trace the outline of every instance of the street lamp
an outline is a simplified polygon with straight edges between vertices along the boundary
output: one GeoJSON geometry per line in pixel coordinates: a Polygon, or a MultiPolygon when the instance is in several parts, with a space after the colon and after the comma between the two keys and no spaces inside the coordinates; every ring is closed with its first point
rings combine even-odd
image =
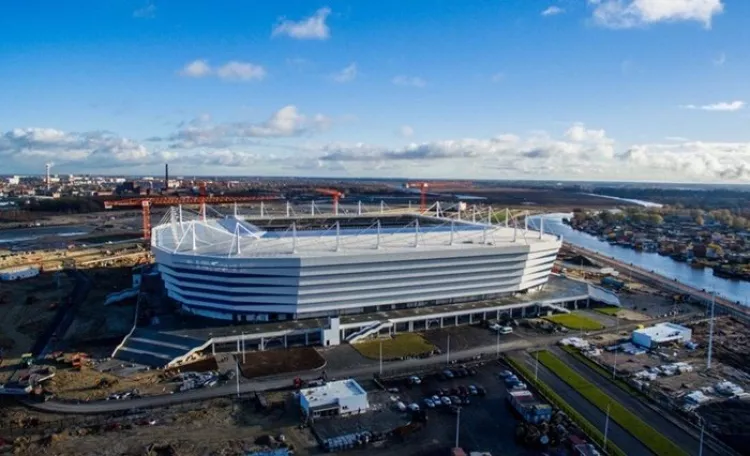
{"type": "Polygon", "coordinates": [[[461,407],[458,407],[457,410],[456,426],[455,437],[455,448],[459,448],[459,439],[460,419],[461,407]]]}

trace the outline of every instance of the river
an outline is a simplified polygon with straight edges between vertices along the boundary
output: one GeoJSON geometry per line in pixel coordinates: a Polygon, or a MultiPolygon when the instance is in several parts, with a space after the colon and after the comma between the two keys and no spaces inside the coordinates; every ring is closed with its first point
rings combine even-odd
{"type": "MultiPolygon", "coordinates": [[[[662,256],[655,253],[636,251],[632,249],[610,244],[600,240],[596,237],[576,230],[562,223],[563,217],[571,217],[573,214],[546,214],[544,218],[544,231],[562,235],[564,240],[574,245],[589,249],[624,262],[629,263],[647,270],[651,270],[667,277],[675,279],[694,288],[712,291],[725,298],[747,305],[750,294],[750,282],[726,279],[714,276],[710,268],[696,269],[685,263],[675,261],[667,256],[662,256]]],[[[533,221],[529,226],[538,226],[538,217],[532,217],[533,221]]]]}

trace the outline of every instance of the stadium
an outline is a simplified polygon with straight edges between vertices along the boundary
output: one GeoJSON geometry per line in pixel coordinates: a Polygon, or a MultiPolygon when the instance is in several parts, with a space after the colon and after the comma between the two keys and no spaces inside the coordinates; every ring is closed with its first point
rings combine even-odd
{"type": "Polygon", "coordinates": [[[356,215],[300,215],[248,217],[232,216],[217,218],[194,217],[190,221],[174,208],[152,230],[152,251],[169,297],[178,303],[184,312],[207,318],[238,322],[261,322],[319,318],[487,300],[540,290],[547,281],[562,241],[558,236],[511,226],[490,225],[489,217],[483,221],[460,220],[455,213],[451,219],[442,215],[373,213],[356,215]]]}

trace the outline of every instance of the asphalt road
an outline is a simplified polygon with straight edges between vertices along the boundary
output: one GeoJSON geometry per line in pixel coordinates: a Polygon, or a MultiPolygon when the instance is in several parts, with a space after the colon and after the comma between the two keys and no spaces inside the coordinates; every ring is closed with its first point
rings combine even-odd
{"type": "MultiPolygon", "coordinates": [[[[566,363],[569,367],[588,380],[639,417],[644,422],[662,434],[689,454],[697,454],[700,443],[699,432],[691,433],[671,421],[665,416],[663,411],[653,408],[645,402],[625,391],[598,373],[563,350],[556,347],[550,350],[566,363]]],[[[726,450],[718,450],[708,446],[708,440],[703,450],[703,455],[708,456],[728,454],[726,450]]]]}
{"type": "MultiPolygon", "coordinates": [[[[550,387],[587,420],[604,433],[606,414],[540,363],[538,363],[538,378],[550,387]]],[[[607,433],[608,439],[627,454],[645,456],[654,454],[636,438],[611,419],[610,418],[607,433]]],[[[527,354],[521,354],[518,359],[527,364],[532,372],[537,368],[534,358],[527,354]]]]}
{"type": "MultiPolygon", "coordinates": [[[[197,401],[236,394],[238,390],[242,393],[277,389],[291,386],[291,378],[288,374],[275,377],[243,382],[239,382],[239,389],[236,383],[227,384],[207,389],[201,389],[180,393],[144,397],[136,399],[119,401],[103,401],[75,403],[52,401],[41,403],[29,401],[25,402],[28,406],[44,411],[62,413],[92,414],[143,408],[149,408],[172,405],[183,402],[197,401]]],[[[446,363],[445,356],[435,356],[430,358],[405,360],[384,364],[384,370],[390,371],[405,370],[419,370],[446,363]]],[[[501,352],[527,349],[537,345],[546,345],[555,342],[558,336],[533,339],[519,338],[500,345],[501,352]]],[[[379,371],[379,365],[368,365],[347,369],[327,372],[328,378],[368,377],[379,371]]],[[[451,353],[451,359],[455,360],[471,358],[480,355],[495,355],[496,345],[492,345],[451,353]]],[[[320,377],[319,371],[301,377],[306,380],[310,380],[320,377]]]]}
{"type": "MultiPolygon", "coordinates": [[[[142,408],[150,408],[173,405],[178,403],[204,400],[237,394],[237,383],[231,383],[208,389],[201,389],[167,395],[157,395],[122,401],[70,402],[50,401],[42,403],[30,401],[23,402],[33,408],[44,411],[62,413],[87,414],[103,413],[142,408]]],[[[553,345],[566,336],[562,335],[530,337],[515,335],[514,339],[500,344],[499,351],[506,352],[553,345]]],[[[239,381],[239,394],[277,389],[291,386],[292,374],[281,375],[248,381],[239,381]]],[[[446,363],[445,356],[435,356],[427,358],[384,363],[384,373],[399,371],[418,371],[446,363]]],[[[328,378],[356,378],[369,377],[380,370],[378,363],[327,372],[328,378]]],[[[496,344],[491,344],[451,353],[451,360],[469,359],[478,356],[494,357],[498,348],[496,344]]],[[[635,329],[640,323],[636,322],[626,325],[620,325],[619,331],[627,331],[635,329]]],[[[311,380],[319,377],[320,373],[316,371],[299,377],[305,380],[311,380]]],[[[591,335],[613,332],[616,328],[609,328],[604,330],[590,333],[591,335]]]]}

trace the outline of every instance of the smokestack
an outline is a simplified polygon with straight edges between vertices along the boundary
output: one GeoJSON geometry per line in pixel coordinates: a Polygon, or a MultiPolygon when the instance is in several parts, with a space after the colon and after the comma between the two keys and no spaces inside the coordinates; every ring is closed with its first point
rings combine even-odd
{"type": "Polygon", "coordinates": [[[50,173],[51,163],[46,163],[45,166],[45,180],[46,190],[49,191],[50,189],[50,173]]]}
{"type": "Polygon", "coordinates": [[[169,185],[169,170],[168,163],[165,163],[165,190],[167,190],[169,185]]]}

